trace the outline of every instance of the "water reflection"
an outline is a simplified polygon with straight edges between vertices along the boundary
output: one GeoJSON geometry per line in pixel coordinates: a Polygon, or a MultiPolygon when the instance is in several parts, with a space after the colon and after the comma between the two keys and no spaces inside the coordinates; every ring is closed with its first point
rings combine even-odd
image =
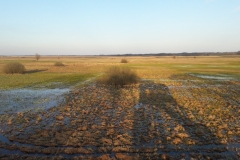
{"type": "Polygon", "coordinates": [[[64,94],[69,92],[69,89],[61,89],[55,88],[57,89],[43,89],[39,90],[25,89],[5,90],[1,90],[0,93],[0,114],[9,113],[15,113],[24,111],[33,110],[33,111],[47,109],[56,106],[60,103],[64,102],[64,94]]]}

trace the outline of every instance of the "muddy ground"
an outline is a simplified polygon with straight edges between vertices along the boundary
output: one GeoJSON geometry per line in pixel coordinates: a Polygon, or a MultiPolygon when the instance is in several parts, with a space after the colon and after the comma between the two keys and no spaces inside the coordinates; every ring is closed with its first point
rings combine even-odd
{"type": "Polygon", "coordinates": [[[0,158],[19,159],[128,159],[240,159],[240,118],[239,103],[240,85],[239,81],[234,81],[222,82],[218,84],[204,84],[194,81],[189,81],[174,83],[155,82],[150,80],[143,80],[139,84],[120,88],[99,85],[93,82],[68,93],[65,97],[65,102],[54,107],[39,111],[22,111],[15,113],[9,113],[1,114],[0,123],[1,134],[0,135],[0,158]],[[224,93],[227,89],[228,93],[224,93]]]}

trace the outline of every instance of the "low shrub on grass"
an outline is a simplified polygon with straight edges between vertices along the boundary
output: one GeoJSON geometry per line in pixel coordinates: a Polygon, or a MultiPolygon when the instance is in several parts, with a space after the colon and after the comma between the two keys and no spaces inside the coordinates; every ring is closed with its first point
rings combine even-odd
{"type": "Polygon", "coordinates": [[[16,73],[23,74],[25,72],[25,68],[24,65],[20,64],[22,63],[16,62],[12,62],[7,64],[3,67],[3,72],[7,74],[12,74],[16,73]]]}
{"type": "Polygon", "coordinates": [[[110,85],[117,87],[122,87],[126,85],[129,85],[138,83],[139,79],[139,78],[135,72],[128,67],[116,67],[116,66],[108,69],[104,75],[97,81],[101,84],[110,85]]]}
{"type": "Polygon", "coordinates": [[[65,65],[61,62],[55,62],[54,66],[63,66],[65,65]]]}
{"type": "Polygon", "coordinates": [[[127,63],[129,62],[125,59],[123,59],[122,58],[121,63],[127,63]]]}

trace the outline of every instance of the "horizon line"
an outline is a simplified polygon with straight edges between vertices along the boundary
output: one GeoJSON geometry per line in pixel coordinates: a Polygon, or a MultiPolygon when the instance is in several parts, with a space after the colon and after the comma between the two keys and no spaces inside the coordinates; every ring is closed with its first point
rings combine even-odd
{"type": "MultiPolygon", "coordinates": [[[[205,54],[210,53],[220,54],[227,53],[240,53],[240,51],[230,51],[218,52],[220,51],[214,52],[209,52],[205,51],[205,52],[169,52],[153,53],[133,53],[117,54],[84,54],[86,55],[82,54],[62,54],[58,55],[52,54],[39,54],[41,57],[41,55],[44,56],[113,56],[130,55],[145,55],[162,54],[195,54],[200,53],[204,54],[205,53],[205,54]]],[[[10,55],[0,54],[0,56],[10,57],[13,56],[35,56],[35,52],[34,54],[14,54],[10,55]]]]}

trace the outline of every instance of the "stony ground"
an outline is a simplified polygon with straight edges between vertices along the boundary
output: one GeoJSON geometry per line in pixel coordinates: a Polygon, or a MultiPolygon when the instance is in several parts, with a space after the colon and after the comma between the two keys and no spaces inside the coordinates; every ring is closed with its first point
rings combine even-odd
{"type": "Polygon", "coordinates": [[[188,80],[190,81],[159,81],[145,80],[136,85],[119,88],[98,85],[94,83],[89,84],[70,93],[66,98],[67,102],[63,104],[45,111],[37,112],[22,112],[12,115],[1,115],[0,120],[1,135],[0,150],[0,158],[21,159],[101,159],[216,159],[225,159],[229,158],[236,159],[240,159],[240,85],[239,81],[225,81],[221,82],[188,80]]]}

